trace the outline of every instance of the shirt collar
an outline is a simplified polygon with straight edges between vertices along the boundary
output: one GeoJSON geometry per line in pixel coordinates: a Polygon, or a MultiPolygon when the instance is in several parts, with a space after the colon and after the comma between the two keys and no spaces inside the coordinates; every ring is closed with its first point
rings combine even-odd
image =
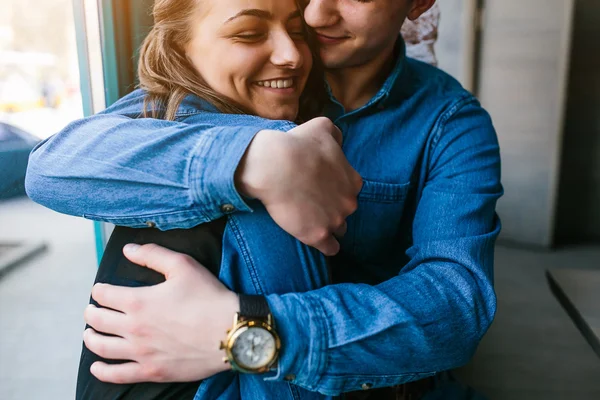
{"type": "Polygon", "coordinates": [[[397,97],[397,95],[401,90],[403,86],[404,76],[406,61],[406,46],[402,36],[399,35],[394,48],[395,65],[379,91],[368,104],[372,104],[379,103],[380,106],[384,105],[389,97],[397,97]]]}
{"type": "MultiPolygon", "coordinates": [[[[385,106],[387,100],[390,96],[400,92],[403,85],[403,73],[405,69],[406,59],[406,45],[401,35],[399,35],[394,47],[394,56],[395,60],[393,68],[380,89],[372,98],[369,102],[362,107],[349,113],[350,114],[370,107],[377,104],[381,107],[385,106]]],[[[326,84],[327,90],[331,101],[341,107],[341,105],[335,98],[328,83],[326,84]]]]}

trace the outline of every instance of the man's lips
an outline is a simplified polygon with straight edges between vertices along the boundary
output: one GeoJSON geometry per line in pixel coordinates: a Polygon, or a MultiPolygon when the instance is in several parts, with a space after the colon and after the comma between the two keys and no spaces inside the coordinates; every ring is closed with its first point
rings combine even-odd
{"type": "Polygon", "coordinates": [[[317,33],[316,35],[319,42],[323,44],[336,44],[341,42],[347,39],[349,37],[343,36],[337,36],[339,37],[325,35],[317,33]]]}

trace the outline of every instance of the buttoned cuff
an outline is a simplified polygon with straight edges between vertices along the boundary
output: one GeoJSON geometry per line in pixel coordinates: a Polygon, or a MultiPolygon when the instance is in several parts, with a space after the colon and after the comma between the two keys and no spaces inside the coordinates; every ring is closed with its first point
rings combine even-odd
{"type": "Polygon", "coordinates": [[[209,129],[200,137],[190,164],[189,177],[193,200],[208,221],[212,221],[237,211],[251,212],[252,208],[247,204],[243,197],[237,190],[235,184],[235,172],[249,145],[259,131],[267,129],[286,131],[296,126],[286,121],[270,121],[260,126],[243,127],[237,126],[217,127],[209,129]]]}
{"type": "Polygon", "coordinates": [[[277,371],[269,376],[265,376],[265,381],[287,381],[311,391],[318,391],[319,383],[326,367],[328,340],[328,325],[325,313],[318,300],[308,295],[292,293],[283,295],[272,294],[267,296],[267,300],[276,325],[276,330],[281,337],[282,346],[278,361],[277,371]]]}

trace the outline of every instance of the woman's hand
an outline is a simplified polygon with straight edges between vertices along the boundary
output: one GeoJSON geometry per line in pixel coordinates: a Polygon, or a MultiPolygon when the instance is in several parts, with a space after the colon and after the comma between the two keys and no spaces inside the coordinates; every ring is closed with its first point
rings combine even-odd
{"type": "Polygon", "coordinates": [[[326,255],[335,255],[339,250],[339,244],[334,237],[344,235],[346,227],[345,219],[357,209],[357,197],[362,187],[362,179],[348,162],[341,149],[342,133],[328,118],[318,117],[286,133],[275,131],[262,131],[257,134],[241,162],[236,175],[236,182],[239,190],[246,195],[260,200],[276,223],[283,229],[302,242],[316,248],[326,255]]]}
{"type": "Polygon", "coordinates": [[[220,341],[226,338],[226,331],[232,327],[234,313],[239,312],[239,301],[237,295],[229,290],[206,269],[189,256],[174,252],[154,244],[142,245],[125,245],[124,254],[132,262],[155,270],[165,275],[166,281],[155,286],[135,288],[96,284],[92,291],[92,297],[106,309],[89,306],[85,312],[85,320],[92,328],[84,332],[84,344],[93,352],[106,359],[132,360],[123,364],[94,363],[91,368],[92,374],[102,381],[116,383],[159,382],[183,382],[200,380],[230,368],[229,364],[223,363],[224,351],[219,349],[220,341]],[[95,331],[118,336],[104,336],[95,331]]]}

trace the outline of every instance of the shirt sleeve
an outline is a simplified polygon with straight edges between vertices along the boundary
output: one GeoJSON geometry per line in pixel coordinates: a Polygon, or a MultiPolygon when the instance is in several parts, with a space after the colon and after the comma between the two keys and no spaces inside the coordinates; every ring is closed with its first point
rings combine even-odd
{"type": "Polygon", "coordinates": [[[26,189],[29,196],[35,201],[58,212],[130,227],[155,226],[160,229],[188,228],[217,219],[228,213],[251,210],[236,189],[234,181],[235,171],[248,146],[256,134],[262,129],[288,130],[295,125],[285,121],[273,121],[256,118],[245,118],[246,125],[229,123],[233,117],[224,114],[220,117],[212,113],[209,123],[201,112],[179,121],[169,121],[146,118],[133,118],[141,114],[142,102],[127,98],[99,114],[73,122],[60,132],[36,146],[31,153],[26,178],[26,189]]]}
{"type": "Polygon", "coordinates": [[[276,376],[265,379],[284,379],[311,390],[334,396],[344,392],[399,384],[460,366],[468,362],[494,318],[496,307],[493,279],[494,244],[501,226],[495,212],[496,201],[501,196],[499,148],[494,130],[487,113],[475,104],[468,104],[447,120],[442,120],[432,140],[427,163],[428,177],[421,193],[413,226],[413,246],[407,251],[410,260],[395,277],[378,285],[356,284],[337,284],[304,293],[272,294],[267,297],[284,345],[276,376]]]}

